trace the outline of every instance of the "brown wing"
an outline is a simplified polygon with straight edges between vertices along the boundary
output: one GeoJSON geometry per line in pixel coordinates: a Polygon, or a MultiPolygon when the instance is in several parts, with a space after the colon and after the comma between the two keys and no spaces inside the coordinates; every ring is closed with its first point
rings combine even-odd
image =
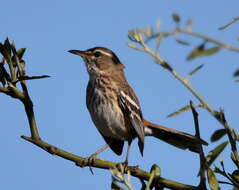
{"type": "Polygon", "coordinates": [[[112,150],[112,151],[118,155],[121,155],[123,150],[124,142],[124,141],[113,139],[106,137],[105,136],[101,134],[104,139],[109,146],[112,150]]]}
{"type": "Polygon", "coordinates": [[[133,128],[139,140],[138,143],[141,154],[143,155],[144,143],[144,127],[145,127],[142,121],[143,119],[141,109],[137,98],[132,89],[128,85],[120,89],[118,96],[118,102],[127,121],[129,121],[130,124],[133,128]]]}

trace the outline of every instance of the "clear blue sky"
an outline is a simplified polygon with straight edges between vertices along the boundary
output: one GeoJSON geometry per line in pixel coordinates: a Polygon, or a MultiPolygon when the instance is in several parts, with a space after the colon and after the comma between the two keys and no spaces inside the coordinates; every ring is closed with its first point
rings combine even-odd
{"type": "MultiPolygon", "coordinates": [[[[0,40],[3,41],[7,36],[15,41],[16,47],[27,47],[25,58],[27,65],[27,74],[32,75],[39,75],[46,74],[52,77],[48,79],[38,80],[28,82],[31,96],[35,106],[35,112],[41,137],[50,143],[73,153],[83,156],[88,156],[105,143],[93,125],[85,105],[85,91],[88,79],[86,71],[81,59],[68,53],[68,49],[85,49],[97,46],[104,46],[113,50],[125,65],[127,78],[139,97],[145,118],[164,125],[173,127],[190,133],[194,133],[192,116],[190,112],[171,119],[165,117],[166,115],[188,103],[190,99],[197,103],[194,97],[166,71],[152,62],[152,60],[148,55],[137,52],[127,47],[127,31],[132,28],[154,25],[157,20],[161,20],[161,28],[166,30],[174,28],[171,18],[172,11],[179,13],[183,19],[193,18],[194,22],[193,29],[238,46],[238,22],[223,32],[216,29],[238,15],[239,2],[222,0],[185,1],[170,0],[164,1],[155,0],[149,1],[136,0],[126,1],[79,1],[75,0],[65,1],[50,0],[34,1],[29,0],[15,1],[1,1],[1,9],[0,13],[1,25],[0,40]]],[[[0,94],[0,106],[1,128],[0,139],[1,155],[0,189],[56,189],[60,190],[71,189],[110,189],[111,175],[109,171],[94,169],[95,175],[91,175],[88,168],[83,169],[76,167],[73,163],[47,153],[20,138],[21,135],[29,135],[28,125],[23,107],[18,101],[0,94]]],[[[162,56],[172,64],[183,76],[200,64],[205,64],[205,68],[192,78],[192,84],[206,99],[215,108],[225,108],[229,123],[234,127],[238,127],[238,83],[235,83],[232,74],[239,67],[238,60],[238,54],[225,50],[214,56],[200,59],[190,62],[185,61],[186,56],[192,48],[178,45],[171,40],[162,43],[162,56]]],[[[137,143],[134,142],[130,158],[130,164],[137,165],[146,170],[150,170],[152,164],[156,163],[162,168],[162,176],[171,179],[176,179],[180,182],[197,185],[198,181],[197,174],[199,165],[198,156],[187,151],[179,150],[153,138],[146,138],[144,157],[139,154],[137,143]]],[[[208,141],[213,131],[222,127],[205,110],[198,110],[200,115],[201,133],[202,137],[208,141]]],[[[123,160],[125,155],[118,157],[112,151],[108,150],[101,154],[100,158],[119,162],[123,160]]],[[[212,144],[204,149],[207,154],[216,144],[212,144]]],[[[226,165],[229,171],[234,168],[229,160],[226,165]]],[[[191,42],[195,45],[201,41],[190,38],[191,42]]],[[[224,152],[223,157],[229,157],[229,148],[224,152]]],[[[138,180],[134,180],[133,186],[137,189],[138,180]]]]}

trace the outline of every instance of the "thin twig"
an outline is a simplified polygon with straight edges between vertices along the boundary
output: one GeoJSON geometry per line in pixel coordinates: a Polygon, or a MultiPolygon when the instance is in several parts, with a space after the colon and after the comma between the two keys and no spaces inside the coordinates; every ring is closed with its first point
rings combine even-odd
{"type": "Polygon", "coordinates": [[[181,33],[185,34],[199,38],[203,39],[203,40],[211,42],[217,44],[219,46],[232,51],[239,52],[239,47],[237,47],[228,43],[222,41],[206,35],[196,32],[191,31],[190,29],[186,29],[179,27],[177,27],[177,28],[171,31],[166,31],[156,33],[149,37],[145,40],[146,43],[151,40],[155,38],[161,37],[161,39],[163,35],[163,37],[167,37],[173,35],[177,35],[181,33]]]}
{"type": "Polygon", "coordinates": [[[208,36],[200,33],[194,32],[190,30],[181,28],[177,28],[178,31],[182,33],[186,34],[199,38],[204,39],[204,40],[212,42],[226,49],[228,49],[234,51],[239,52],[239,47],[234,46],[230,44],[224,42],[208,36]]]}
{"type": "Polygon", "coordinates": [[[218,28],[219,30],[223,30],[234,23],[238,21],[239,21],[239,17],[236,17],[231,20],[231,21],[224,25],[218,28]]]}
{"type": "Polygon", "coordinates": [[[51,77],[48,75],[42,75],[40,76],[19,76],[17,81],[14,83],[20,82],[18,81],[29,80],[41,79],[51,77]]]}
{"type": "MultiPolygon", "coordinates": [[[[206,177],[205,172],[207,168],[207,164],[202,145],[200,143],[199,147],[200,145],[200,155],[199,153],[200,161],[200,173],[199,171],[200,177],[200,181],[199,188],[202,189],[206,189],[206,177]]],[[[192,101],[190,101],[190,105],[192,112],[194,120],[195,130],[195,136],[200,139],[200,132],[198,118],[198,114],[194,106],[192,101]]]]}

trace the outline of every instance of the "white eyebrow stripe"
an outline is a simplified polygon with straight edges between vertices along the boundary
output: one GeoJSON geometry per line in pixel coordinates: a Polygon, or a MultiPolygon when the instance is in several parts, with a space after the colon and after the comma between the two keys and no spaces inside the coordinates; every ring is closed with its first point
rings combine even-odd
{"type": "Polygon", "coordinates": [[[101,53],[110,57],[112,57],[112,54],[101,50],[95,50],[96,53],[97,51],[101,53]]]}
{"type": "Polygon", "coordinates": [[[130,96],[126,95],[123,91],[120,91],[121,94],[127,101],[138,109],[140,109],[138,105],[136,104],[134,100],[132,100],[130,96]]]}

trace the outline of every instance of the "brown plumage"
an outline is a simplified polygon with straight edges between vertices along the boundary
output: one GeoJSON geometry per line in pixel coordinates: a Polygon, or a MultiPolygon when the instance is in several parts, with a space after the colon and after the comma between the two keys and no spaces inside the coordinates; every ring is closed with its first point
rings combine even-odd
{"type": "Polygon", "coordinates": [[[189,134],[155,124],[148,121],[144,120],[140,105],[137,97],[125,78],[124,71],[124,66],[113,52],[107,48],[99,47],[92,48],[85,51],[75,50],[71,50],[68,52],[81,56],[84,60],[89,76],[89,80],[87,88],[86,103],[92,119],[96,127],[106,142],[116,154],[121,155],[124,145],[124,141],[128,141],[128,149],[125,163],[128,161],[129,148],[133,139],[138,137],[138,145],[141,153],[143,156],[144,142],[144,136],[153,136],[181,149],[188,149],[194,152],[199,152],[199,145],[207,145],[206,142],[189,134]]]}

